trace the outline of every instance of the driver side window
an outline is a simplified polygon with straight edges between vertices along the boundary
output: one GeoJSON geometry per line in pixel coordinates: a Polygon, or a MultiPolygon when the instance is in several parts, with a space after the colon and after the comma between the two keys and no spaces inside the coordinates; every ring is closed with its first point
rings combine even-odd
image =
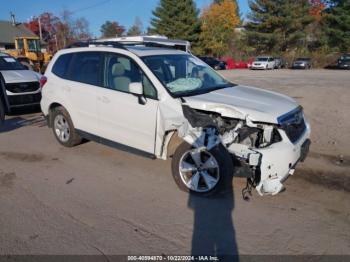
{"type": "Polygon", "coordinates": [[[106,88],[122,92],[129,93],[129,84],[136,82],[141,82],[143,86],[144,96],[148,98],[157,99],[157,93],[155,88],[151,82],[143,72],[139,66],[131,59],[125,56],[112,53],[106,53],[105,56],[104,66],[105,70],[104,75],[104,85],[106,88]]]}

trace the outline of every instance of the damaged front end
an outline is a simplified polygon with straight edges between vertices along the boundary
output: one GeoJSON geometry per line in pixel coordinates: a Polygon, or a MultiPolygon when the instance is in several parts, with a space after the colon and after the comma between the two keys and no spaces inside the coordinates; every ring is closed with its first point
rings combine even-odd
{"type": "Polygon", "coordinates": [[[250,193],[251,188],[255,188],[260,195],[275,195],[283,190],[283,183],[289,175],[293,175],[296,164],[305,159],[310,143],[309,137],[310,133],[309,125],[305,122],[301,106],[278,119],[278,123],[274,124],[268,123],[261,123],[252,121],[248,115],[241,114],[240,112],[234,112],[236,117],[231,118],[221,114],[220,110],[212,111],[207,111],[195,109],[184,103],[182,106],[184,116],[188,121],[187,125],[182,125],[178,130],[178,135],[187,142],[200,150],[203,149],[210,150],[220,143],[225,147],[232,156],[241,162],[243,166],[248,166],[251,172],[246,174],[247,180],[247,186],[243,191],[244,198],[246,198],[246,193],[250,193]]]}

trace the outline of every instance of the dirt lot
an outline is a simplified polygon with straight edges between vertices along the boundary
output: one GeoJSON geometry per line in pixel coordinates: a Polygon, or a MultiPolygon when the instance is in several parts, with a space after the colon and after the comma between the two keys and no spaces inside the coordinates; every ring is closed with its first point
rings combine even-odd
{"type": "Polygon", "coordinates": [[[226,77],[237,83],[251,85],[278,91],[292,96],[301,103],[312,126],[312,146],[310,156],[286,183],[287,190],[276,196],[259,197],[255,192],[249,203],[241,199],[241,191],[245,183],[244,178],[234,178],[232,190],[214,198],[200,198],[188,195],[178,190],[170,174],[170,162],[148,159],[91,142],[69,149],[61,147],[55,140],[51,131],[46,126],[40,114],[15,115],[7,119],[6,124],[0,131],[0,254],[152,254],[156,255],[201,253],[210,254],[350,254],[350,139],[349,135],[350,125],[349,117],[350,107],[350,72],[317,70],[303,71],[280,70],[276,71],[259,71],[237,70],[222,72],[226,77]]]}

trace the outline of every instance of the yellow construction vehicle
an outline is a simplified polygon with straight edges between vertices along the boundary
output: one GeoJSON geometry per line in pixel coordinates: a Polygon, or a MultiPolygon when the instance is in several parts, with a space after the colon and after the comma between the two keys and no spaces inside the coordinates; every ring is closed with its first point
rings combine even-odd
{"type": "Polygon", "coordinates": [[[15,49],[3,50],[7,53],[13,56],[24,65],[28,68],[39,72],[43,72],[46,66],[52,57],[52,55],[48,53],[43,53],[41,50],[39,37],[15,37],[15,49]]]}

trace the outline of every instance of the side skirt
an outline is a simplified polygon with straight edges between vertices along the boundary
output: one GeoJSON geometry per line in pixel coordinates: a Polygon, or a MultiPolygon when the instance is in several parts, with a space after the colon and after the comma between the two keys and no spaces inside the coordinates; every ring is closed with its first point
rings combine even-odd
{"type": "Polygon", "coordinates": [[[81,130],[77,129],[78,134],[82,137],[88,140],[96,142],[113,148],[126,152],[152,159],[157,159],[155,155],[145,151],[116,142],[97,136],[81,130]]]}

